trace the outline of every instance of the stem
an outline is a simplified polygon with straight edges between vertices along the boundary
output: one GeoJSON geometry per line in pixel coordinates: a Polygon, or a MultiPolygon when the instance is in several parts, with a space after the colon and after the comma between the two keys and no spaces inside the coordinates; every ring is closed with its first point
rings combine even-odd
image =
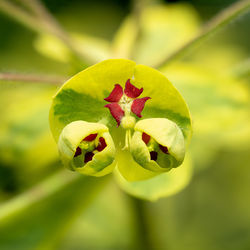
{"type": "Polygon", "coordinates": [[[70,49],[78,54],[79,51],[75,48],[68,34],[67,33],[48,10],[39,0],[23,0],[20,2],[30,8],[40,21],[42,23],[44,27],[49,33],[53,34],[62,40],[70,49]]]}
{"type": "Polygon", "coordinates": [[[64,77],[56,76],[38,75],[23,74],[9,73],[0,73],[0,82],[1,80],[8,81],[12,81],[25,82],[42,83],[46,83],[50,84],[59,85],[66,81],[66,78],[64,77]]]}
{"type": "Polygon", "coordinates": [[[136,41],[137,41],[140,35],[141,29],[141,16],[142,12],[145,7],[145,4],[146,0],[133,0],[132,2],[132,6],[131,15],[130,15],[126,18],[125,19],[116,33],[113,42],[112,46],[113,54],[112,56],[115,58],[131,58],[133,53],[133,51],[135,48],[136,41]]]}
{"type": "Polygon", "coordinates": [[[128,145],[130,149],[131,141],[131,129],[129,129],[128,132],[128,145]]]}
{"type": "Polygon", "coordinates": [[[180,57],[183,57],[187,52],[195,47],[204,40],[210,35],[220,29],[224,27],[228,24],[234,19],[246,12],[249,11],[250,7],[250,0],[243,0],[235,3],[230,6],[218,14],[207,23],[206,23],[198,34],[191,40],[179,49],[173,53],[155,67],[163,67],[180,57]]]}
{"type": "Polygon", "coordinates": [[[144,9],[146,5],[146,0],[133,0],[132,3],[132,15],[135,21],[135,25],[137,26],[137,31],[139,34],[141,27],[141,16],[144,9]]]}
{"type": "Polygon", "coordinates": [[[5,218],[10,216],[16,213],[17,212],[19,212],[35,203],[36,203],[49,196],[55,193],[63,187],[78,179],[81,175],[74,174],[70,174],[69,171],[65,170],[60,170],[62,171],[59,171],[55,174],[49,177],[39,184],[22,194],[15,198],[11,199],[11,200],[6,202],[0,206],[0,221],[5,218]]]}
{"type": "Polygon", "coordinates": [[[152,250],[155,249],[153,244],[151,241],[150,225],[149,224],[147,220],[146,209],[146,202],[144,201],[130,196],[131,201],[133,206],[136,219],[137,231],[136,237],[137,247],[136,249],[152,250]]]}
{"type": "Polygon", "coordinates": [[[32,10],[36,16],[33,16],[28,13],[9,1],[4,0],[0,0],[0,9],[9,16],[22,24],[27,27],[40,34],[44,33],[48,33],[53,35],[60,39],[70,50],[72,53],[72,61],[76,62],[82,64],[77,62],[82,60],[91,64],[96,62],[96,59],[92,56],[89,55],[88,51],[82,50],[72,41],[69,35],[59,24],[49,12],[43,4],[38,0],[28,0],[30,1],[25,0],[22,4],[24,4],[32,10]]]}
{"type": "Polygon", "coordinates": [[[16,6],[9,1],[4,0],[0,0],[0,10],[2,11],[10,17],[15,19],[15,20],[19,22],[23,25],[32,30],[37,32],[39,30],[40,33],[45,32],[43,25],[39,22],[33,17],[17,6],[16,6]]]}
{"type": "Polygon", "coordinates": [[[121,149],[124,150],[125,150],[129,148],[129,140],[128,135],[129,137],[128,132],[128,130],[126,130],[125,135],[125,144],[123,148],[121,149]]]}

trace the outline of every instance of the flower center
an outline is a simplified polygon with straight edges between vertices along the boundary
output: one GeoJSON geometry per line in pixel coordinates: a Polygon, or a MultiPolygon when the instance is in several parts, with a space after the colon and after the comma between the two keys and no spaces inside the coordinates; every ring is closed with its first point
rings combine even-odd
{"type": "Polygon", "coordinates": [[[125,114],[126,115],[131,113],[131,107],[134,99],[131,98],[126,96],[124,93],[123,95],[119,101],[120,102],[118,102],[122,109],[124,110],[125,114]]]}
{"type": "Polygon", "coordinates": [[[126,82],[124,91],[121,85],[115,84],[114,88],[108,97],[104,98],[105,101],[110,102],[103,107],[109,108],[111,114],[116,121],[117,122],[117,126],[121,125],[126,130],[125,141],[125,145],[124,149],[129,147],[131,138],[131,129],[135,127],[136,120],[132,113],[140,118],[142,117],[141,113],[147,100],[152,99],[149,97],[137,98],[143,93],[143,88],[137,88],[131,83],[129,78],[126,82]]]}

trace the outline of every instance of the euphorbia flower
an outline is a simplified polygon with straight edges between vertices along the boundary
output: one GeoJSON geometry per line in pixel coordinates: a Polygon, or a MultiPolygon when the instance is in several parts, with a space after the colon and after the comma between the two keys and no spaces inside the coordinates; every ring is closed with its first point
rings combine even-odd
{"type": "Polygon", "coordinates": [[[114,169],[129,186],[128,182],[145,183],[143,180],[159,178],[156,185],[165,185],[165,179],[168,171],[181,165],[184,158],[187,143],[191,136],[191,123],[188,109],[184,101],[178,92],[163,74],[146,66],[136,64],[130,60],[118,59],[112,59],[104,61],[86,69],[73,77],[63,85],[54,98],[50,113],[50,124],[52,132],[57,142],[61,158],[65,166],[86,175],[101,176],[110,173],[114,169]],[[144,105],[149,98],[153,99],[144,105]],[[145,92],[145,97],[140,96],[145,92]],[[109,102],[105,106],[105,101],[109,102]],[[104,107],[109,109],[109,113],[104,107]]]}
{"type": "Polygon", "coordinates": [[[141,94],[143,92],[143,88],[139,89],[133,85],[131,83],[129,78],[126,82],[124,91],[124,93],[122,88],[119,84],[115,84],[115,87],[107,98],[104,98],[104,100],[110,102],[110,103],[103,106],[109,108],[111,114],[115,119],[117,123],[118,127],[119,126],[124,116],[129,116],[131,112],[135,114],[136,116],[140,118],[142,117],[141,113],[147,100],[151,99],[150,97],[138,98],[141,94]]]}

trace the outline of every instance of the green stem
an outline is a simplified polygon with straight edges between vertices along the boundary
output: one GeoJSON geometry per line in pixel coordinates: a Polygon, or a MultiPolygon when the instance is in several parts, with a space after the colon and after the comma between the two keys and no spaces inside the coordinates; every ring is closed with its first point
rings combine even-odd
{"type": "Polygon", "coordinates": [[[67,78],[59,76],[38,75],[36,75],[11,73],[1,73],[0,71],[0,82],[1,80],[8,81],[27,82],[38,83],[46,83],[50,84],[59,85],[66,81],[67,78]]]}
{"type": "MultiPolygon", "coordinates": [[[[70,171],[63,169],[48,177],[44,180],[29,190],[11,199],[0,205],[0,221],[7,219],[10,217],[19,213],[33,205],[46,199],[54,195],[71,184],[78,181],[78,180],[84,182],[88,182],[88,178],[93,178],[88,176],[84,176],[76,173],[71,173],[70,171]]],[[[98,185],[98,183],[106,183],[110,179],[110,175],[106,177],[103,177],[100,181],[91,183],[91,185],[98,185]]],[[[93,186],[92,189],[93,191],[93,186]]]]}
{"type": "Polygon", "coordinates": [[[137,31],[139,34],[141,27],[141,17],[142,13],[145,8],[146,4],[146,0],[133,0],[132,3],[132,15],[135,21],[135,25],[137,26],[137,31]]]}
{"type": "Polygon", "coordinates": [[[37,32],[39,30],[40,33],[45,32],[43,25],[34,17],[29,14],[17,6],[13,4],[9,1],[4,0],[0,0],[0,10],[10,17],[13,18],[20,23],[30,29],[37,32]]]}
{"type": "Polygon", "coordinates": [[[19,212],[28,207],[55,193],[63,187],[78,179],[81,176],[77,174],[68,173],[70,172],[66,170],[63,170],[59,171],[55,174],[49,177],[34,187],[22,194],[4,203],[0,206],[0,221],[3,219],[7,218],[18,212],[19,212]]]}
{"type": "Polygon", "coordinates": [[[96,59],[92,56],[89,55],[88,51],[82,50],[72,41],[69,35],[59,24],[40,1],[36,0],[25,1],[21,3],[28,6],[33,11],[36,16],[34,16],[9,1],[4,0],[0,0],[0,10],[9,16],[22,24],[28,28],[36,32],[41,34],[48,33],[57,37],[69,48],[72,53],[72,61],[77,63],[77,65],[81,65],[82,60],[87,63],[92,64],[96,62],[96,59]]]}
{"type": "Polygon", "coordinates": [[[136,226],[137,226],[136,241],[136,245],[137,243],[136,249],[151,250],[155,249],[154,248],[154,246],[151,240],[151,235],[149,221],[148,223],[146,212],[146,202],[144,201],[130,196],[131,202],[134,210],[136,226]]]}
{"type": "Polygon", "coordinates": [[[21,3],[28,7],[35,15],[42,24],[47,32],[53,34],[63,41],[76,55],[82,53],[76,49],[69,36],[67,33],[48,10],[39,0],[22,0],[21,3]]]}
{"type": "Polygon", "coordinates": [[[250,10],[250,0],[241,0],[243,1],[238,1],[219,13],[206,24],[205,24],[201,30],[194,38],[179,49],[173,53],[156,66],[157,68],[165,66],[173,61],[182,57],[188,52],[193,49],[204,40],[209,36],[218,30],[224,27],[228,24],[234,19],[238,17],[244,13],[250,10]]]}
{"type": "Polygon", "coordinates": [[[145,9],[146,0],[133,0],[132,2],[132,6],[131,15],[130,15],[125,19],[116,33],[112,43],[112,49],[113,53],[112,57],[117,58],[131,58],[134,50],[135,48],[136,41],[137,41],[140,35],[141,29],[141,15],[143,11],[144,7],[145,9]]]}

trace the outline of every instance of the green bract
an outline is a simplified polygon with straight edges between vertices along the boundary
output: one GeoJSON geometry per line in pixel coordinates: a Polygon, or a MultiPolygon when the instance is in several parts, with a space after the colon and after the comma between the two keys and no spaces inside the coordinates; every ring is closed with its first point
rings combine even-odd
{"type": "Polygon", "coordinates": [[[109,173],[115,164],[111,164],[115,157],[117,169],[127,181],[138,181],[148,179],[167,171],[180,165],[184,158],[186,146],[191,137],[191,123],[189,111],[183,99],[179,93],[162,73],[143,65],[136,65],[133,61],[122,59],[110,59],[88,68],[74,76],[63,85],[54,98],[50,112],[50,126],[55,139],[58,143],[60,154],[65,165],[84,174],[99,176],[109,173]],[[84,165],[84,155],[95,148],[100,137],[105,138],[107,146],[103,151],[96,154],[84,165]],[[97,134],[96,142],[86,143],[83,138],[91,134],[97,134]],[[142,139],[143,132],[152,138],[147,146],[142,139]],[[157,159],[150,153],[152,148],[157,154],[157,159]],[[80,149],[84,154],[74,156],[80,149]],[[141,116],[143,120],[139,121],[141,116]]]}

